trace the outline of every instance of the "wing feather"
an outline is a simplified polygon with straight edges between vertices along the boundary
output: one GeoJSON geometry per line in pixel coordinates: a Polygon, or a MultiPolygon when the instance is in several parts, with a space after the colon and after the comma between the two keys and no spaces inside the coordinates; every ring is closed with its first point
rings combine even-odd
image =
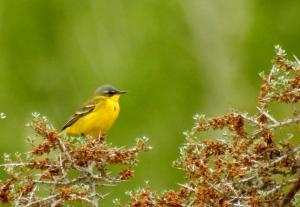
{"type": "Polygon", "coordinates": [[[81,118],[92,112],[95,108],[95,106],[102,100],[98,98],[97,99],[93,99],[89,101],[84,105],[74,114],[73,114],[63,127],[62,130],[63,130],[69,127],[75,123],[81,118]]]}

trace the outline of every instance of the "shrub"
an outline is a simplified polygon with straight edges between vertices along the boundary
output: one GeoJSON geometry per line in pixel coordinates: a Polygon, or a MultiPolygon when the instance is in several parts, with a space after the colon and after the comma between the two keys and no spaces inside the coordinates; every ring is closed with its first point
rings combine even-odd
{"type": "Polygon", "coordinates": [[[213,118],[207,118],[203,115],[195,115],[195,126],[189,131],[185,133],[186,139],[180,150],[180,156],[174,163],[175,167],[185,172],[186,184],[179,184],[179,189],[158,193],[152,192],[146,187],[138,190],[130,194],[130,200],[128,204],[118,206],[143,207],[157,206],[166,207],[205,207],[218,206],[225,207],[234,206],[238,207],[289,206],[297,206],[296,194],[300,188],[300,159],[299,155],[300,147],[298,134],[293,134],[289,126],[297,125],[300,120],[300,115],[296,105],[300,99],[300,63],[296,57],[294,62],[287,59],[285,51],[276,45],[276,55],[274,59],[274,64],[268,75],[261,74],[263,82],[260,89],[258,97],[257,112],[253,114],[235,111],[213,118]],[[293,109],[283,120],[270,113],[275,104],[285,108],[291,104],[293,109]]]}
{"type": "Polygon", "coordinates": [[[50,125],[45,117],[34,114],[35,118],[30,125],[34,130],[37,137],[30,141],[31,145],[30,151],[24,154],[16,153],[13,159],[11,155],[5,154],[5,163],[2,165],[10,178],[3,182],[0,187],[0,201],[3,203],[8,203],[14,206],[34,207],[39,206],[62,206],[64,204],[81,201],[91,206],[99,206],[100,199],[106,196],[99,193],[99,188],[118,184],[131,178],[134,172],[134,167],[137,163],[137,156],[140,151],[146,151],[151,148],[146,145],[147,139],[145,138],[138,139],[135,145],[131,148],[115,147],[105,141],[104,136],[100,137],[96,139],[83,137],[61,137],[59,133],[50,125]],[[121,165],[124,167],[116,174],[111,173],[108,168],[113,165],[121,165]]]}

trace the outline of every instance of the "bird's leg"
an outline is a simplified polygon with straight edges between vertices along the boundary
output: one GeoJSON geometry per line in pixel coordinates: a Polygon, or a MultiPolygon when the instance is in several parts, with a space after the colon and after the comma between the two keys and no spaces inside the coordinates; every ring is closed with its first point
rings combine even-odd
{"type": "Polygon", "coordinates": [[[98,139],[100,143],[104,141],[106,137],[106,135],[100,131],[98,136],[97,139],[98,139]]]}

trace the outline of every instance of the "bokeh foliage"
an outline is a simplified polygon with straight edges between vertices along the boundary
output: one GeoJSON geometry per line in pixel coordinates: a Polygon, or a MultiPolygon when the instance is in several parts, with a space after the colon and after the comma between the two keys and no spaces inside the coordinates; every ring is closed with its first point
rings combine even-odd
{"type": "Polygon", "coordinates": [[[216,115],[232,107],[250,111],[255,104],[259,83],[257,72],[270,68],[273,54],[273,45],[280,44],[288,51],[299,56],[300,52],[299,38],[300,34],[299,9],[300,3],[296,1],[234,1],[177,0],[161,1],[157,0],[127,1],[87,1],[55,0],[46,1],[34,0],[0,0],[0,112],[7,113],[7,119],[0,122],[0,152],[25,151],[28,147],[25,142],[26,136],[31,133],[25,126],[34,110],[48,116],[58,129],[74,111],[91,95],[96,87],[104,83],[111,83],[120,88],[129,90],[128,94],[121,99],[121,113],[117,122],[109,134],[109,140],[117,145],[128,145],[134,142],[135,137],[146,135],[151,138],[150,143],[155,149],[142,157],[134,180],[114,189],[105,201],[109,207],[113,197],[122,197],[123,192],[140,185],[145,180],[151,180],[151,186],[157,190],[170,188],[182,179],[181,174],[171,167],[171,163],[178,155],[178,148],[183,142],[182,131],[190,127],[193,121],[191,118],[196,112],[216,115]]]}

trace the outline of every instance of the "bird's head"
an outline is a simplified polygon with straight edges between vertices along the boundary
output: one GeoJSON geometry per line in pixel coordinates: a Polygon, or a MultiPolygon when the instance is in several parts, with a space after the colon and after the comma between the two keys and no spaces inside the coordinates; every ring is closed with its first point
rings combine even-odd
{"type": "Polygon", "coordinates": [[[110,97],[114,99],[118,100],[118,99],[120,95],[125,93],[128,91],[123,90],[119,90],[114,87],[111,85],[103,85],[98,88],[97,87],[96,94],[97,95],[106,97],[110,97]]]}

